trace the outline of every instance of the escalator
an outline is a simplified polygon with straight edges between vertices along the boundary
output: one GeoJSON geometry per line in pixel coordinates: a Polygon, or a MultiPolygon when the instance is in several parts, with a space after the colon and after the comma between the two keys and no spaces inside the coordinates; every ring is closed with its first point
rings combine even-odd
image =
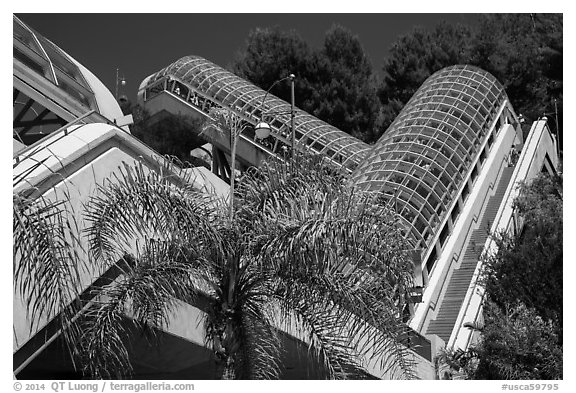
{"type": "Polygon", "coordinates": [[[429,325],[426,334],[436,334],[446,342],[448,342],[454,328],[459,313],[478,263],[479,258],[488,237],[489,229],[495,218],[515,167],[504,167],[495,192],[489,199],[486,207],[480,219],[477,229],[473,230],[471,235],[467,242],[466,248],[460,262],[460,266],[454,269],[446,287],[436,319],[432,320],[429,325]]]}

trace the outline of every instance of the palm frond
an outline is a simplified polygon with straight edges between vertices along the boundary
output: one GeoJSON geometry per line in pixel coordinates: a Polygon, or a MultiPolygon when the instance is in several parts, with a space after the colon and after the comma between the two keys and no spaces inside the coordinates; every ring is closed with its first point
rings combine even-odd
{"type": "Polygon", "coordinates": [[[279,164],[269,164],[245,179],[238,199],[242,207],[238,216],[246,214],[244,221],[253,223],[252,227],[258,235],[256,248],[259,252],[258,262],[263,270],[268,269],[278,279],[276,292],[284,310],[282,314],[298,322],[301,337],[311,346],[316,357],[322,360],[330,377],[346,378],[356,374],[369,362],[378,361],[381,369],[388,373],[399,370],[402,377],[412,377],[412,366],[407,349],[398,341],[407,328],[402,321],[402,309],[412,283],[413,264],[408,254],[410,248],[390,210],[380,205],[369,195],[359,194],[345,185],[342,179],[327,170],[322,163],[308,161],[305,165],[316,165],[307,172],[289,173],[287,168],[279,164]]]}
{"type": "Polygon", "coordinates": [[[129,360],[129,353],[125,343],[128,337],[127,330],[125,326],[124,300],[121,287],[104,291],[110,298],[100,303],[95,303],[85,311],[82,327],[82,334],[78,342],[83,373],[93,379],[109,379],[126,377],[132,373],[132,366],[129,360]]]}
{"type": "Polygon", "coordinates": [[[169,322],[169,317],[178,299],[191,302],[196,294],[190,278],[196,266],[192,263],[185,248],[180,248],[169,242],[149,241],[140,249],[134,262],[124,268],[124,274],[113,282],[104,286],[92,288],[92,292],[95,297],[88,305],[83,324],[83,334],[80,342],[85,372],[94,378],[120,378],[130,375],[131,371],[128,349],[125,345],[128,340],[127,327],[144,328],[149,332],[155,333],[158,328],[165,328],[169,322]],[[129,322],[127,316],[133,318],[129,322]]]}
{"type": "Polygon", "coordinates": [[[184,242],[196,247],[198,253],[204,246],[220,243],[219,235],[214,224],[216,218],[215,199],[196,191],[172,172],[150,171],[138,162],[134,167],[126,165],[114,179],[98,189],[98,193],[90,199],[86,207],[85,218],[89,224],[86,233],[91,254],[94,260],[112,264],[124,254],[134,248],[137,239],[160,239],[184,242]]]}
{"type": "Polygon", "coordinates": [[[50,200],[41,196],[34,199],[26,197],[29,193],[24,191],[13,195],[13,258],[14,288],[27,307],[31,332],[38,328],[41,321],[50,321],[57,316],[62,334],[70,352],[75,352],[71,345],[79,333],[75,321],[79,310],[75,301],[81,292],[81,276],[86,268],[79,254],[80,249],[79,232],[74,219],[74,214],[66,200],[50,200]]]}
{"type": "Polygon", "coordinates": [[[328,379],[347,379],[362,376],[359,354],[349,340],[349,334],[346,330],[346,321],[330,311],[334,306],[316,292],[309,291],[307,286],[293,286],[280,292],[278,298],[279,310],[277,322],[287,332],[308,345],[308,353],[312,362],[321,365],[323,371],[328,379]]]}
{"type": "Polygon", "coordinates": [[[400,339],[407,328],[402,322],[401,316],[395,303],[389,299],[378,298],[373,291],[366,290],[350,277],[326,274],[319,276],[279,277],[276,290],[286,315],[290,316],[290,310],[296,310],[299,315],[298,324],[294,325],[300,337],[312,347],[319,346],[315,351],[317,357],[323,360],[332,377],[349,377],[363,375],[358,371],[376,361],[383,374],[390,373],[388,369],[400,372],[401,377],[409,379],[412,375],[411,364],[407,348],[400,343],[400,339]]]}

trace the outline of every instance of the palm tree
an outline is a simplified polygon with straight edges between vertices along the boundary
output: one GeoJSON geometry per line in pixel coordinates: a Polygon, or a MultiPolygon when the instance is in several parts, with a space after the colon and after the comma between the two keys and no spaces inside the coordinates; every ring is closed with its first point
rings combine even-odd
{"type": "Polygon", "coordinates": [[[115,179],[99,189],[86,208],[87,236],[92,263],[105,268],[123,261],[121,276],[96,290],[97,295],[87,308],[80,345],[86,372],[94,377],[123,377],[131,370],[126,343],[126,325],[119,322],[128,314],[134,326],[147,329],[165,327],[178,299],[193,304],[201,299],[207,303],[204,329],[206,340],[221,365],[223,379],[277,378],[281,376],[281,331],[286,332],[308,345],[310,356],[321,364],[327,378],[361,378],[373,366],[395,377],[412,377],[412,362],[398,339],[406,329],[402,319],[413,271],[407,245],[389,210],[375,203],[371,197],[357,193],[345,183],[344,178],[317,157],[297,156],[297,164],[289,166],[280,161],[272,161],[255,170],[248,171],[239,182],[235,197],[235,215],[231,221],[222,201],[199,192],[184,178],[174,175],[174,170],[149,171],[141,164],[124,168],[115,179]]]}
{"type": "MultiPolygon", "coordinates": [[[[37,189],[29,185],[26,180],[29,175],[44,165],[43,161],[32,164],[29,168],[22,170],[17,167],[23,163],[19,161],[14,168],[16,173],[13,177],[13,277],[14,292],[26,311],[26,317],[28,321],[29,332],[15,331],[15,339],[18,344],[20,334],[31,334],[47,322],[54,321],[66,344],[73,344],[81,334],[76,320],[81,305],[76,301],[80,295],[82,284],[82,276],[86,271],[85,259],[81,255],[79,232],[69,200],[68,192],[54,193],[51,198],[40,195],[37,189]]],[[[68,350],[73,354],[74,346],[68,345],[68,350]]]]}

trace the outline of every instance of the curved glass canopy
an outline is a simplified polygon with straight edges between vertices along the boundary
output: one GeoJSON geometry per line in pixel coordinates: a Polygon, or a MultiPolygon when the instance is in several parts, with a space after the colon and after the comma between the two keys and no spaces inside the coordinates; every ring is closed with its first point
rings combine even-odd
{"type": "MultiPolygon", "coordinates": [[[[203,58],[196,56],[188,56],[180,59],[149,77],[144,87],[145,100],[167,88],[207,114],[212,106],[220,106],[228,108],[253,126],[264,118],[272,127],[269,145],[275,147],[268,149],[275,153],[278,146],[289,149],[291,142],[290,104],[270,94],[266,95],[266,91],[203,58]],[[179,84],[174,87],[169,85],[175,81],[179,84]]],[[[332,162],[350,171],[354,170],[364,157],[369,146],[357,139],[301,110],[296,109],[294,122],[296,147],[304,148],[323,155],[332,162]]]]}
{"type": "Polygon", "coordinates": [[[475,158],[480,152],[480,147],[485,140],[503,102],[507,99],[503,87],[493,76],[478,68],[470,66],[453,66],[444,69],[429,77],[411,99],[352,175],[350,182],[360,189],[380,193],[382,197],[390,202],[406,222],[413,239],[422,247],[435,235],[453,200],[458,196],[457,192],[463,184],[475,158]]]}
{"type": "Polygon", "coordinates": [[[44,77],[87,108],[98,110],[97,104],[94,94],[78,66],[71,61],[59,48],[40,34],[27,26],[19,19],[13,15],[13,58],[25,65],[27,69],[31,70],[44,77]]]}

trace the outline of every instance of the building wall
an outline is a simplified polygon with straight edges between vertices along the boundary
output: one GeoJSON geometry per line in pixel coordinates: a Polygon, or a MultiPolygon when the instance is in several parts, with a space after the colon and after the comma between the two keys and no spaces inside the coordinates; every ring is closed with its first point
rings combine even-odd
{"type": "Polygon", "coordinates": [[[48,96],[66,111],[78,117],[90,110],[96,110],[99,114],[112,121],[123,116],[122,112],[115,98],[100,80],[86,68],[46,38],[31,29],[15,16],[13,18],[14,76],[18,75],[20,81],[30,85],[36,94],[48,96]]]}

